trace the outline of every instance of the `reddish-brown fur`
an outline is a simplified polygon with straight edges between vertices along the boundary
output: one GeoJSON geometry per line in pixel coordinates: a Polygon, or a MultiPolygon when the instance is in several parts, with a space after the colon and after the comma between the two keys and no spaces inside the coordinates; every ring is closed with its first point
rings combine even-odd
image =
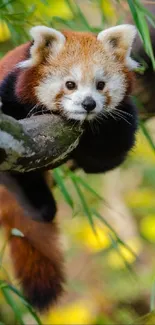
{"type": "MultiPolygon", "coordinates": [[[[0,186],[0,221],[7,231],[9,238],[13,265],[14,263],[15,274],[21,283],[25,293],[28,299],[33,305],[42,310],[55,301],[63,290],[64,275],[63,270],[63,259],[61,251],[59,247],[58,238],[58,230],[55,222],[47,223],[36,222],[30,217],[26,217],[24,211],[15,198],[5,187],[0,186]],[[11,228],[18,228],[24,235],[24,237],[11,236],[11,228]]],[[[46,66],[49,71],[49,64],[45,59],[41,65],[27,69],[20,69],[15,90],[18,97],[23,101],[37,102],[34,92],[34,88],[40,79],[46,72],[46,66]]],[[[85,37],[83,40],[83,33],[76,33],[64,32],[67,39],[65,48],[60,55],[58,59],[54,63],[54,69],[71,64],[70,59],[73,54],[73,60],[79,60],[78,56],[79,50],[77,53],[77,58],[75,45],[78,41],[83,50],[82,52],[83,59],[88,55],[93,43],[97,50],[96,40],[96,36],[85,33],[85,37]],[[69,51],[71,55],[67,55],[69,51]]],[[[16,64],[28,58],[31,43],[22,45],[11,51],[0,61],[0,81],[4,79],[7,74],[16,68],[16,64]]],[[[59,94],[57,100],[60,100],[61,94],[59,94]]],[[[50,61],[51,69],[52,65],[50,61]]]]}
{"type": "Polygon", "coordinates": [[[8,54],[4,56],[5,57],[0,60],[0,81],[4,79],[7,74],[15,67],[15,65],[21,61],[25,60],[25,59],[27,56],[28,51],[30,47],[31,42],[27,42],[29,43],[23,44],[8,52],[8,54]]]}
{"type": "Polygon", "coordinates": [[[36,307],[42,310],[48,307],[51,303],[55,302],[58,296],[62,293],[63,289],[64,276],[63,269],[63,259],[61,251],[59,247],[58,238],[58,230],[55,222],[47,223],[41,223],[26,217],[22,208],[14,197],[4,186],[0,186],[0,221],[7,231],[8,236],[11,249],[11,253],[15,271],[15,274],[21,283],[25,294],[29,301],[36,307]],[[20,230],[24,235],[24,237],[18,237],[10,234],[13,228],[20,230]]]}
{"type": "MultiPolygon", "coordinates": [[[[63,290],[64,275],[63,268],[63,256],[59,247],[58,238],[58,230],[55,222],[47,223],[43,223],[37,222],[25,216],[24,211],[15,198],[5,187],[0,186],[0,219],[1,225],[5,227],[9,236],[9,240],[11,251],[12,259],[14,266],[15,274],[21,283],[25,294],[29,301],[36,307],[41,310],[42,310],[55,302],[63,290]],[[18,228],[24,235],[24,237],[11,236],[11,228],[18,228]]],[[[4,79],[6,75],[14,69],[16,64],[21,61],[27,59],[30,46],[30,41],[29,43],[22,45],[11,51],[0,61],[0,81],[4,79]]],[[[29,68],[29,73],[25,70],[19,77],[16,87],[17,96],[22,90],[22,98],[24,99],[34,98],[33,91],[35,81],[38,77],[29,68]],[[29,91],[25,90],[25,85],[28,85],[29,91]]],[[[48,184],[49,179],[48,175],[44,175],[48,184]]]]}
{"type": "MultiPolygon", "coordinates": [[[[22,208],[18,203],[14,196],[4,187],[0,185],[0,221],[10,235],[12,228],[18,228],[24,235],[24,237],[11,236],[9,240],[11,247],[11,251],[16,275],[21,282],[25,293],[31,303],[35,306],[42,309],[55,300],[63,290],[62,287],[64,279],[63,268],[63,258],[58,243],[57,235],[58,231],[55,222],[49,223],[36,222],[31,218],[27,218],[22,208]]],[[[43,61],[38,65],[27,69],[20,69],[15,87],[16,94],[22,101],[27,103],[36,104],[37,100],[34,89],[38,84],[42,77],[49,73],[50,69],[54,72],[58,69],[64,69],[78,63],[82,62],[85,70],[83,74],[85,77],[89,77],[91,72],[90,63],[99,64],[103,52],[104,54],[105,68],[109,61],[109,54],[104,50],[104,45],[96,41],[96,36],[90,33],[81,33],[65,31],[66,42],[64,47],[57,57],[53,60],[48,58],[47,52],[42,54],[43,61]],[[96,56],[93,55],[95,52],[96,56]]],[[[0,81],[4,79],[6,75],[14,69],[19,69],[14,66],[20,62],[27,59],[29,55],[29,51],[31,43],[30,42],[20,46],[7,54],[0,62],[0,81]]],[[[120,69],[122,73],[126,75],[127,91],[128,92],[131,84],[132,74],[123,66],[123,54],[120,50],[117,54],[120,63],[120,69]]],[[[59,102],[64,93],[60,92],[56,97],[57,107],[60,110],[59,102]]],[[[106,94],[107,104],[110,104],[111,100],[108,90],[106,94]]],[[[110,63],[112,71],[114,64],[110,63]]]]}
{"type": "MultiPolygon", "coordinates": [[[[54,60],[49,58],[47,51],[50,49],[43,49],[41,63],[33,67],[26,69],[21,69],[19,72],[17,82],[15,89],[17,97],[24,103],[30,103],[34,105],[38,103],[35,92],[35,88],[38,84],[41,79],[47,75],[51,71],[62,70],[70,67],[76,63],[78,65],[81,61],[83,64],[83,73],[84,79],[87,75],[88,79],[91,72],[90,64],[98,64],[103,56],[106,63],[104,67],[108,66],[115,74],[115,68],[116,64],[113,64],[111,60],[109,63],[110,58],[109,53],[104,49],[104,44],[100,44],[97,40],[96,35],[90,33],[82,32],[62,31],[66,38],[66,41],[64,47],[54,60]]],[[[16,64],[28,58],[31,41],[25,44],[18,47],[12,51],[7,54],[0,62],[0,81],[11,71],[14,69],[16,64]]],[[[132,82],[132,73],[128,71],[123,63],[124,61],[125,50],[119,49],[116,54],[117,59],[120,64],[120,73],[125,74],[126,78],[127,94],[132,82]]],[[[110,98],[108,96],[107,101],[109,102],[110,98]]]]}
{"type": "Polygon", "coordinates": [[[109,105],[111,101],[111,97],[108,90],[107,90],[105,94],[106,98],[106,105],[109,105]]]}
{"type": "Polygon", "coordinates": [[[61,98],[63,97],[64,93],[62,90],[61,92],[57,94],[55,98],[56,106],[57,111],[61,112],[59,111],[63,110],[63,108],[61,104],[61,98]]]}

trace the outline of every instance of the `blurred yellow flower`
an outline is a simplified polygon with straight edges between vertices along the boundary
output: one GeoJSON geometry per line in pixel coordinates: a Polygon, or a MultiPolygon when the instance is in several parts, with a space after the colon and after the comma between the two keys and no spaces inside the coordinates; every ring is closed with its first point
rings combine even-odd
{"type": "Polygon", "coordinates": [[[106,0],[102,0],[101,5],[103,12],[107,19],[111,21],[114,19],[115,21],[116,17],[116,13],[114,7],[111,2],[112,1],[106,0]]]}
{"type": "Polygon", "coordinates": [[[87,302],[79,300],[81,301],[76,301],[66,306],[56,307],[52,309],[52,313],[51,311],[47,316],[43,317],[42,316],[42,320],[43,324],[50,324],[59,325],[57,324],[64,325],[72,325],[76,324],[80,325],[91,324],[92,322],[92,311],[91,313],[92,308],[89,307],[87,302]]]}
{"type": "Polygon", "coordinates": [[[0,42],[4,42],[8,40],[9,40],[11,35],[9,29],[7,25],[4,21],[0,21],[0,42]]]}
{"type": "Polygon", "coordinates": [[[155,243],[155,214],[151,214],[149,215],[148,215],[141,220],[140,225],[140,230],[143,236],[151,242],[155,243]]]}
{"type": "Polygon", "coordinates": [[[70,233],[72,237],[72,239],[81,242],[79,243],[86,246],[91,252],[95,252],[108,248],[110,245],[110,240],[108,234],[108,229],[105,227],[101,227],[95,223],[95,234],[88,221],[85,220],[85,218],[84,216],[82,220],[81,217],[79,222],[79,218],[73,221],[75,222],[74,226],[72,223],[72,228],[70,229],[70,233]]]}
{"type": "MultiPolygon", "coordinates": [[[[42,18],[44,17],[44,15],[50,18],[50,17],[57,16],[61,17],[65,19],[71,19],[73,15],[72,14],[65,0],[50,1],[49,0],[48,5],[44,5],[44,3],[40,1],[40,3],[38,0],[34,0],[33,2],[34,5],[35,3],[36,7],[35,15],[42,18]]],[[[32,3],[30,0],[26,0],[26,4],[31,5],[32,3]]]]}
{"type": "Polygon", "coordinates": [[[140,190],[136,190],[129,193],[128,194],[126,197],[126,201],[130,207],[135,208],[142,208],[146,207],[150,208],[151,207],[155,207],[155,192],[153,190],[144,188],[140,190]]]}
{"type": "Polygon", "coordinates": [[[96,232],[96,236],[95,234],[92,230],[90,226],[87,226],[85,230],[85,234],[84,243],[88,248],[90,250],[93,252],[95,252],[108,248],[110,245],[110,240],[108,234],[108,232],[106,228],[101,228],[97,226],[95,228],[96,232]]]}
{"type": "MultiPolygon", "coordinates": [[[[111,267],[118,269],[126,267],[125,266],[125,264],[124,259],[128,264],[132,264],[135,260],[136,258],[134,254],[124,246],[120,245],[118,245],[119,252],[115,250],[114,250],[110,252],[109,253],[107,257],[108,263],[111,267]],[[120,251],[120,255],[119,253],[120,251]]],[[[137,256],[140,253],[141,249],[141,243],[139,239],[137,238],[133,238],[127,241],[129,242],[126,243],[133,251],[137,256]]]]}

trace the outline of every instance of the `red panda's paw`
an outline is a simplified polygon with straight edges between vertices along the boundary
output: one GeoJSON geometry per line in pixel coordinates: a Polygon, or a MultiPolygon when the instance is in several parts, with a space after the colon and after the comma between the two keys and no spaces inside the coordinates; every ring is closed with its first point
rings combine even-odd
{"type": "MultiPolygon", "coordinates": [[[[56,259],[51,260],[44,256],[36,249],[30,244],[26,238],[22,238],[12,237],[11,242],[11,250],[15,272],[17,279],[19,279],[24,294],[28,301],[32,306],[40,311],[45,311],[49,309],[57,300],[62,294],[64,290],[63,287],[65,280],[63,265],[63,259],[60,251],[56,259]]],[[[54,247],[50,249],[56,249],[54,247]]]]}

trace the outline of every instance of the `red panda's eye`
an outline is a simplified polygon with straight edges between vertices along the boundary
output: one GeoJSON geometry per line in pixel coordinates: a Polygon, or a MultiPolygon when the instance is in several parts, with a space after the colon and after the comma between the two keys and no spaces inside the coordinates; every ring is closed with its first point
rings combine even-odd
{"type": "Polygon", "coordinates": [[[97,82],[96,86],[97,90],[103,90],[105,86],[105,82],[104,81],[101,81],[97,82]]]}
{"type": "Polygon", "coordinates": [[[67,81],[66,84],[67,89],[72,90],[76,88],[76,83],[72,81],[67,81]]]}

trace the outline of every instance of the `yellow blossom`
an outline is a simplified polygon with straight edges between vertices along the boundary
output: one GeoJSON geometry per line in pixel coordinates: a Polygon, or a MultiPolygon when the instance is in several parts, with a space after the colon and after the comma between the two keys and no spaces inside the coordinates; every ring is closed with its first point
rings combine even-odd
{"type": "Polygon", "coordinates": [[[51,310],[53,311],[49,313],[48,316],[46,316],[42,319],[43,323],[49,324],[60,325],[72,325],[76,324],[81,325],[89,324],[92,322],[92,318],[91,309],[85,301],[75,301],[74,303],[70,303],[70,304],[66,306],[56,307],[51,310]]]}
{"type": "Polygon", "coordinates": [[[4,42],[10,39],[10,33],[9,29],[7,25],[4,21],[0,21],[0,42],[4,42]]]}
{"type": "Polygon", "coordinates": [[[95,231],[96,229],[96,234],[94,233],[90,227],[89,225],[85,230],[85,237],[84,242],[85,244],[88,248],[90,250],[93,252],[96,252],[101,250],[104,249],[108,248],[110,245],[110,240],[108,234],[108,232],[106,228],[101,228],[98,226],[96,226],[95,231]]]}
{"type": "Polygon", "coordinates": [[[108,0],[102,0],[101,4],[103,12],[107,19],[110,19],[108,20],[112,21],[116,19],[116,13],[114,7],[110,1],[108,0]]]}
{"type": "Polygon", "coordinates": [[[143,236],[150,241],[154,243],[155,241],[155,214],[152,214],[148,215],[141,220],[140,225],[140,229],[143,236]]]}
{"type": "MultiPolygon", "coordinates": [[[[36,4],[36,9],[35,14],[38,18],[39,17],[43,18],[44,16],[49,18],[54,16],[58,16],[65,19],[70,19],[72,18],[72,14],[65,0],[49,1],[48,5],[44,5],[44,3],[40,1],[39,3],[38,0],[34,0],[33,3],[36,4]]],[[[30,0],[27,0],[26,4],[31,5],[31,1],[30,0]]]]}
{"type": "MultiPolygon", "coordinates": [[[[125,261],[129,264],[131,264],[135,261],[136,257],[127,247],[120,245],[118,245],[119,252],[113,249],[108,255],[107,259],[110,266],[117,269],[124,268],[125,266],[124,260],[125,261]]],[[[136,255],[137,255],[140,253],[141,249],[141,243],[139,239],[137,238],[133,238],[127,241],[128,248],[129,246],[136,255]]]]}
{"type": "Polygon", "coordinates": [[[96,223],[94,223],[94,232],[88,221],[85,220],[85,217],[83,217],[83,221],[81,218],[74,220],[74,226],[72,222],[72,228],[69,230],[71,235],[72,239],[78,241],[81,245],[85,245],[91,252],[95,252],[108,248],[110,245],[110,240],[108,234],[108,229],[105,227],[101,227],[96,223]]]}
{"type": "Polygon", "coordinates": [[[126,197],[126,201],[129,205],[130,207],[134,208],[138,208],[149,207],[147,208],[154,206],[155,208],[155,202],[154,198],[155,196],[155,192],[153,190],[144,188],[142,190],[138,190],[130,192],[126,197]]]}

